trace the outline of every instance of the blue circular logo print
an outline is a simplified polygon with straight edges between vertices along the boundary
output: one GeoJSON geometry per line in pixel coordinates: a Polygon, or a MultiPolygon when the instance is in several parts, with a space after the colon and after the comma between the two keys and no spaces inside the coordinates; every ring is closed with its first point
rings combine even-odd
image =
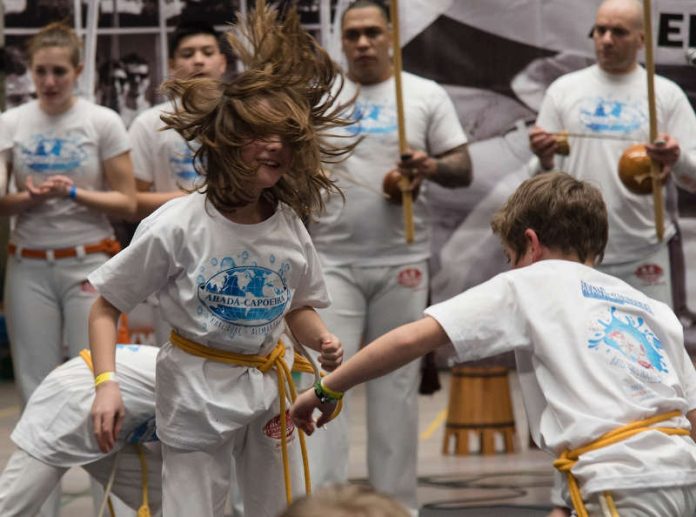
{"type": "Polygon", "coordinates": [[[279,274],[267,268],[256,266],[241,266],[220,271],[205,282],[199,285],[198,292],[198,298],[213,315],[219,319],[228,323],[246,327],[255,327],[270,323],[283,315],[290,298],[288,290],[283,280],[279,274]]]}
{"type": "Polygon", "coordinates": [[[35,172],[49,174],[64,174],[79,168],[86,158],[86,152],[81,148],[80,143],[74,141],[61,138],[55,138],[36,136],[33,139],[31,148],[23,147],[21,151],[28,168],[35,172]]]}
{"type": "Polygon", "coordinates": [[[588,342],[589,348],[599,351],[603,351],[612,365],[627,369],[636,376],[648,382],[660,382],[670,372],[665,357],[663,345],[642,317],[629,315],[621,312],[615,307],[611,307],[608,320],[599,319],[596,323],[593,336],[588,342]]]}
{"type": "Polygon", "coordinates": [[[169,158],[169,163],[172,171],[177,180],[187,187],[193,186],[196,181],[199,177],[199,175],[194,165],[194,151],[185,144],[179,146],[172,154],[169,158]]]}
{"type": "Polygon", "coordinates": [[[645,114],[639,106],[612,99],[589,99],[584,101],[580,108],[580,121],[590,132],[621,134],[629,134],[643,127],[647,122],[647,118],[645,114]]]}

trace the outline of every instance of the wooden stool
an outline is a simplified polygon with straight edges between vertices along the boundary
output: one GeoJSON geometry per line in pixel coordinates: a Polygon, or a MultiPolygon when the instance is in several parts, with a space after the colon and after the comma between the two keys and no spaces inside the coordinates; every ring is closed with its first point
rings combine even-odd
{"type": "Polygon", "coordinates": [[[506,452],[514,452],[513,438],[515,431],[515,424],[510,396],[508,377],[508,369],[503,367],[487,367],[457,366],[452,369],[449,404],[443,444],[443,454],[448,454],[450,437],[454,437],[455,445],[454,454],[459,455],[469,454],[469,431],[480,434],[480,452],[485,455],[495,453],[494,437],[497,432],[502,434],[506,452]]]}

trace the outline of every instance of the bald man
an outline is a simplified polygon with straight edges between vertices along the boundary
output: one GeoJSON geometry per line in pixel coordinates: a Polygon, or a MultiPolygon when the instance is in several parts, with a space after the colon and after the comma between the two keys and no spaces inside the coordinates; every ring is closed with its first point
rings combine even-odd
{"type": "MultiPolygon", "coordinates": [[[[675,234],[674,213],[666,216],[664,241],[658,241],[654,220],[653,196],[633,194],[623,185],[618,176],[618,162],[624,150],[633,142],[649,143],[649,124],[646,71],[638,64],[638,53],[644,46],[643,7],[637,0],[606,0],[598,8],[592,33],[597,61],[593,66],[562,76],[548,88],[535,125],[530,134],[530,147],[539,159],[541,171],[561,169],[582,180],[589,180],[601,188],[609,213],[609,239],[600,270],[619,277],[651,297],[672,305],[669,257],[667,243],[675,234]],[[562,157],[556,154],[559,147],[552,133],[564,130],[598,136],[622,137],[628,140],[592,138],[570,138],[570,155],[562,157]]],[[[673,183],[692,191],[696,189],[696,117],[683,91],[670,80],[657,76],[655,82],[658,131],[658,143],[647,146],[648,154],[661,165],[663,174],[673,180],[665,189],[666,200],[675,195],[673,183]]]]}

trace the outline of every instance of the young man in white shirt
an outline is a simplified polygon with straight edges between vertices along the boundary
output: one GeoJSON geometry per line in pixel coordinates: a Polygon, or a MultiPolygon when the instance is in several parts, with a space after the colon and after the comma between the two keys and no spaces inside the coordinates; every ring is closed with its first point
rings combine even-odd
{"type": "MultiPolygon", "coordinates": [[[[173,111],[174,106],[168,101],[151,108],[140,114],[128,129],[132,144],[132,156],[136,180],[138,207],[138,216],[142,218],[148,215],[168,200],[188,194],[187,189],[195,188],[198,175],[193,165],[193,152],[189,144],[175,131],[170,130],[162,131],[164,124],[159,117],[163,113],[173,111]]],[[[220,79],[225,72],[227,63],[225,55],[221,51],[219,33],[207,23],[190,21],[180,24],[171,36],[169,43],[169,63],[171,79],[192,79],[201,78],[220,79]]]]}

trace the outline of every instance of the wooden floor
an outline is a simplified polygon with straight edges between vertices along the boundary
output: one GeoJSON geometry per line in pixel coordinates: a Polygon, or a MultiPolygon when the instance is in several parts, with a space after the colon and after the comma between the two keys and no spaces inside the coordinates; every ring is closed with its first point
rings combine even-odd
{"type": "MultiPolygon", "coordinates": [[[[431,396],[420,396],[419,488],[418,497],[421,507],[428,508],[428,516],[436,508],[455,508],[461,505],[494,505],[498,504],[527,505],[548,505],[552,472],[550,456],[538,450],[528,450],[511,454],[500,453],[488,456],[473,455],[467,456],[445,456],[441,454],[443,433],[448,397],[449,374],[441,374],[443,389],[431,396]]],[[[81,469],[71,469],[64,479],[61,517],[87,517],[93,515],[92,504],[87,476],[81,469]]],[[[351,432],[352,440],[349,472],[351,479],[360,480],[366,478],[366,464],[365,459],[366,441],[364,419],[364,392],[358,387],[353,395],[351,432]]],[[[0,382],[0,466],[4,466],[14,447],[8,438],[19,415],[18,402],[14,386],[11,382],[0,382]]],[[[119,514],[119,517],[130,517],[135,514],[119,514]]],[[[445,515],[457,515],[448,511],[445,515]]],[[[474,436],[471,445],[476,445],[474,436]]]]}

